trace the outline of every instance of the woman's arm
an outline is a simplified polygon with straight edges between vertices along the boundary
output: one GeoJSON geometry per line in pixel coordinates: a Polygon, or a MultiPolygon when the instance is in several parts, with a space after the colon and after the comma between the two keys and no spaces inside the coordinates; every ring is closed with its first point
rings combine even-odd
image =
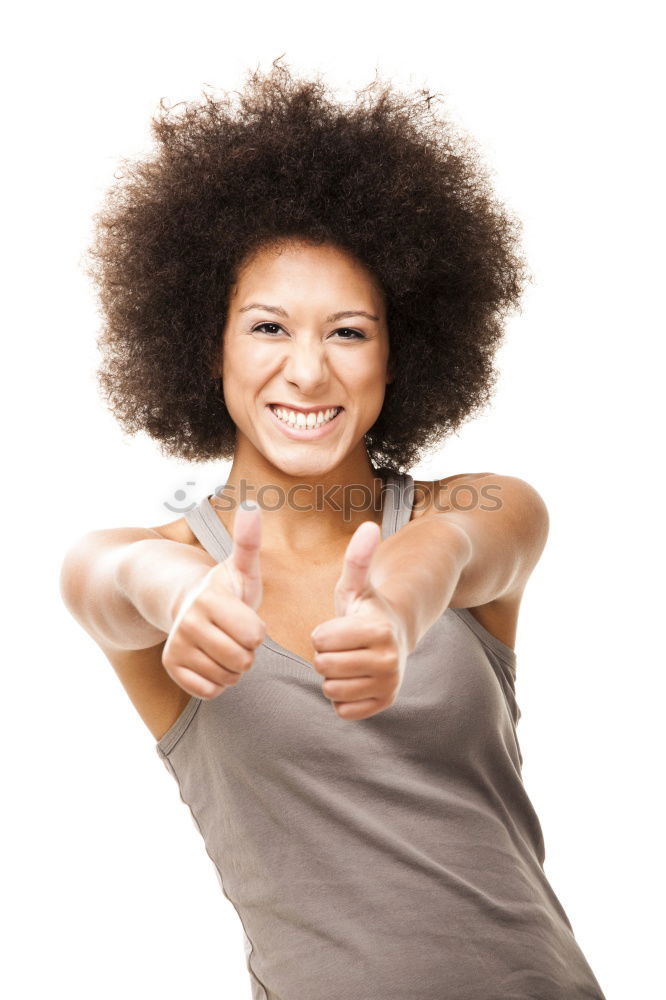
{"type": "Polygon", "coordinates": [[[69,611],[93,638],[105,646],[123,650],[144,649],[165,641],[172,626],[177,602],[183,592],[203,578],[216,563],[211,556],[192,546],[164,538],[152,529],[124,527],[89,532],[76,541],[66,553],[60,572],[60,593],[69,611]]]}
{"type": "MultiPolygon", "coordinates": [[[[406,625],[410,653],[429,628],[448,607],[464,608],[481,606],[499,598],[521,593],[545,546],[549,524],[547,508],[538,492],[526,482],[515,477],[484,474],[455,477],[435,482],[423,513],[378,545],[371,565],[370,580],[401,616],[406,625]]],[[[415,504],[422,499],[415,495],[415,504]]]]}

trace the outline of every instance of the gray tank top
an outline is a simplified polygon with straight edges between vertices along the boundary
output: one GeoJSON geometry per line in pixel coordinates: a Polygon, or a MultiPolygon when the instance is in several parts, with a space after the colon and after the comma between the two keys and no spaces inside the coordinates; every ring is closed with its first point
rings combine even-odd
{"type": "MultiPolygon", "coordinates": [[[[393,706],[369,718],[353,721],[338,718],[322,691],[322,678],[307,661],[267,637],[241,681],[211,701],[193,697],[155,748],[177,784],[213,863],[221,888],[241,919],[253,1000],[604,1000],[603,993],[576,940],[571,925],[544,872],[545,849],[540,824],[523,784],[516,726],[521,714],[515,699],[516,654],[484,628],[467,609],[448,609],[427,631],[409,657],[401,689],[393,706]]],[[[206,497],[185,516],[193,532],[213,558],[222,562],[231,553],[231,538],[206,497]]],[[[413,477],[389,474],[383,486],[382,538],[388,537],[411,520],[413,477]]]]}

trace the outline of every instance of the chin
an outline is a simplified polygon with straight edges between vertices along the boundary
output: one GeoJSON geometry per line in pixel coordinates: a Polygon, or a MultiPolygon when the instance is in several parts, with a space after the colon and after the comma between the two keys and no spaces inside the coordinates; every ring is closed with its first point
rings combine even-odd
{"type": "Polygon", "coordinates": [[[269,451],[265,456],[273,465],[285,474],[295,477],[309,477],[328,473],[340,463],[333,455],[323,456],[314,455],[308,458],[301,456],[281,456],[273,454],[269,451]]]}

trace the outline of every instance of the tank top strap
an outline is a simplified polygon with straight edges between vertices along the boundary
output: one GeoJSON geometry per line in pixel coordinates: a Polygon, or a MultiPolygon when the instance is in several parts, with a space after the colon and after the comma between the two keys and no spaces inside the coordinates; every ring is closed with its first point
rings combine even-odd
{"type": "Polygon", "coordinates": [[[384,504],[381,535],[382,539],[389,537],[410,521],[414,500],[414,479],[409,473],[396,473],[390,472],[387,476],[383,489],[384,493],[383,506],[384,504]]]}
{"type": "Polygon", "coordinates": [[[184,515],[187,522],[193,533],[207,552],[220,563],[231,555],[232,541],[226,529],[209,501],[207,495],[201,501],[184,515]]]}

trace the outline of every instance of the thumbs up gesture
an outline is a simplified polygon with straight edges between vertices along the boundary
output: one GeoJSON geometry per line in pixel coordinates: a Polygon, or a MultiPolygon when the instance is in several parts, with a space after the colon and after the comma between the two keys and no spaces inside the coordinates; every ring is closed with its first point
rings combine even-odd
{"type": "Polygon", "coordinates": [[[256,612],[262,601],[262,584],[259,555],[261,536],[261,516],[259,508],[250,509],[239,507],[234,518],[232,552],[228,558],[209,570],[197,584],[184,592],[176,604],[174,620],[162,653],[162,662],[168,674],[179,686],[192,695],[206,699],[214,698],[229,686],[237,683],[252,665],[255,650],[266,638],[266,626],[256,612]]]}
{"type": "Polygon", "coordinates": [[[226,571],[238,598],[255,611],[261,605],[263,593],[259,554],[261,539],[261,516],[259,507],[254,504],[251,508],[239,506],[235,515],[232,536],[233,545],[231,555],[221,564],[226,571]]]}
{"type": "Polygon", "coordinates": [[[403,679],[408,650],[405,624],[393,607],[370,582],[369,571],[372,556],[381,539],[381,530],[376,523],[368,521],[360,525],[352,537],[346,549],[342,571],[334,590],[336,617],[323,623],[312,631],[311,636],[315,650],[314,667],[324,677],[323,692],[332,702],[337,715],[342,718],[356,720],[367,718],[391,706],[395,700],[403,679]]]}

